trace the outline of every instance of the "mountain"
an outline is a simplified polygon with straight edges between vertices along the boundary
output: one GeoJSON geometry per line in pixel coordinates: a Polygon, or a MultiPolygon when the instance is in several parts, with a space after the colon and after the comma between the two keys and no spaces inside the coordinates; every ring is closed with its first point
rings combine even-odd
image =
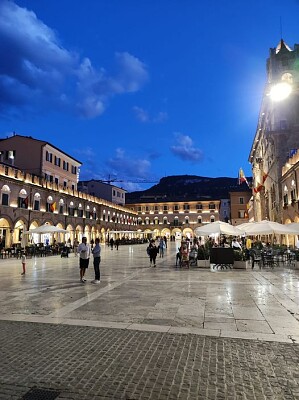
{"type": "Polygon", "coordinates": [[[193,175],[180,175],[178,176],[172,176],[161,178],[159,183],[146,190],[133,192],[126,194],[126,203],[131,204],[137,202],[141,202],[164,201],[180,201],[225,199],[229,198],[229,192],[236,191],[252,191],[248,187],[246,183],[238,184],[238,179],[226,177],[212,178],[193,175]]]}

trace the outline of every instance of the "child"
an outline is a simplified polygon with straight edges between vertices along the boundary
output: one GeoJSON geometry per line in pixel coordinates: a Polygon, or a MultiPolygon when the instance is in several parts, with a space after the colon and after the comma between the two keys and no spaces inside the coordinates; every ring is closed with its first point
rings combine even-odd
{"type": "Polygon", "coordinates": [[[23,273],[22,271],[21,275],[25,275],[26,269],[26,257],[24,253],[23,252],[21,258],[23,273]]]}

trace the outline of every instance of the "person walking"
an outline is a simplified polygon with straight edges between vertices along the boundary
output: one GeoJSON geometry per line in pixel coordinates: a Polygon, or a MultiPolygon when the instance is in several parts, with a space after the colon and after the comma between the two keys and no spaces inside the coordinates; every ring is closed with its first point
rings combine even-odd
{"type": "Polygon", "coordinates": [[[25,253],[22,253],[21,258],[22,267],[23,273],[22,271],[21,275],[25,275],[26,271],[26,258],[25,253]]]}
{"type": "Polygon", "coordinates": [[[95,241],[95,245],[92,250],[93,258],[93,262],[95,274],[95,279],[91,282],[95,284],[100,283],[100,271],[101,253],[101,249],[100,242],[99,238],[96,238],[95,241]]]}
{"type": "Polygon", "coordinates": [[[162,258],[164,257],[165,243],[163,238],[161,237],[159,244],[159,248],[160,258],[162,257],[162,258]]]}
{"type": "Polygon", "coordinates": [[[79,255],[79,260],[80,276],[80,280],[83,284],[84,283],[86,282],[85,275],[86,269],[87,269],[89,265],[90,253],[90,247],[87,243],[87,239],[86,237],[82,237],[82,242],[78,247],[77,252],[79,255]]]}
{"type": "Polygon", "coordinates": [[[112,237],[109,242],[110,244],[111,250],[113,250],[114,240],[112,237]]]}
{"type": "Polygon", "coordinates": [[[156,245],[154,240],[152,240],[149,245],[148,249],[148,253],[150,258],[150,265],[154,264],[153,265],[153,267],[156,267],[156,258],[159,251],[158,247],[156,245]]]}

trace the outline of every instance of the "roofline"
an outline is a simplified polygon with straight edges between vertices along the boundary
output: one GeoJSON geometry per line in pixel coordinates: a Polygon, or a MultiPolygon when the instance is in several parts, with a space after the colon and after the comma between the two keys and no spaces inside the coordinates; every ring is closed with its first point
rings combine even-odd
{"type": "Polygon", "coordinates": [[[14,134],[13,136],[2,139],[0,140],[8,140],[13,138],[14,137],[18,136],[18,137],[30,139],[42,143],[42,146],[48,145],[52,147],[62,153],[68,157],[72,159],[81,165],[83,165],[82,162],[76,159],[64,151],[55,146],[49,142],[31,137],[32,136],[27,136],[18,134],[14,134]]]}

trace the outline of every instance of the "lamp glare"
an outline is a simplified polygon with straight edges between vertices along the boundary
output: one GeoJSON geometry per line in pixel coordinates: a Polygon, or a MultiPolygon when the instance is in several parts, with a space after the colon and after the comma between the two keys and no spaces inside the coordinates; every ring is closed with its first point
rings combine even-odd
{"type": "Polygon", "coordinates": [[[282,82],[277,84],[272,87],[270,92],[270,96],[273,101],[281,101],[285,99],[290,95],[292,91],[292,87],[287,83],[286,82],[282,82]]]}

